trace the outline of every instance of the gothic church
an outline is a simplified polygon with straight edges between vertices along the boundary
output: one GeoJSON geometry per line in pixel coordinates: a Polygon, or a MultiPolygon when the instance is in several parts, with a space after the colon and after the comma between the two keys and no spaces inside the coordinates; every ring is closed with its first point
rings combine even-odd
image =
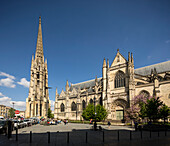
{"type": "Polygon", "coordinates": [[[155,95],[160,97],[163,102],[170,107],[170,61],[160,63],[140,68],[134,70],[134,63],[133,54],[128,53],[128,60],[120,53],[118,48],[116,56],[110,66],[109,61],[103,60],[102,77],[87,81],[75,84],[72,83],[70,87],[67,80],[65,89],[59,95],[56,88],[55,107],[55,118],[62,119],[78,120],[82,120],[81,114],[84,108],[90,103],[94,104],[94,99],[96,104],[101,104],[107,109],[108,113],[107,120],[119,121],[124,119],[124,115],[125,109],[131,105],[134,96],[141,94],[146,97],[155,95]]]}

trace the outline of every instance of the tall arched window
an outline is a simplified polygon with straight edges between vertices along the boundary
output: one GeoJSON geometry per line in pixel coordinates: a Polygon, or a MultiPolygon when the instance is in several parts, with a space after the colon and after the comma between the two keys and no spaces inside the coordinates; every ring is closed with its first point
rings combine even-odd
{"type": "Polygon", "coordinates": [[[75,103],[76,102],[72,102],[71,106],[71,110],[74,111],[76,111],[77,107],[75,103]]]}
{"type": "Polygon", "coordinates": [[[148,91],[144,90],[142,90],[139,95],[141,95],[146,98],[148,98],[150,95],[148,91]]]}
{"type": "Polygon", "coordinates": [[[60,105],[60,109],[62,113],[63,112],[65,111],[65,107],[63,103],[60,105]]]}
{"type": "Polygon", "coordinates": [[[89,103],[92,104],[93,104],[93,99],[90,99],[89,103]]]}
{"type": "Polygon", "coordinates": [[[118,71],[116,74],[115,79],[115,88],[124,87],[125,85],[125,75],[122,71],[118,71]]]}
{"type": "Polygon", "coordinates": [[[86,107],[86,103],[83,99],[82,104],[82,109],[83,111],[86,107]]]}

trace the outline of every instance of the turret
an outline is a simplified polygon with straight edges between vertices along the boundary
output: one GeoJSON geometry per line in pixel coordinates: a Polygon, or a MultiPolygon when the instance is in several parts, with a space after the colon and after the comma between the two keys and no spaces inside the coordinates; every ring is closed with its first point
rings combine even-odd
{"type": "Polygon", "coordinates": [[[129,53],[128,51],[128,63],[130,66],[131,62],[130,51],[129,53]]]}
{"type": "Polygon", "coordinates": [[[133,53],[131,53],[131,62],[133,68],[134,66],[134,62],[133,57],[133,53]]]}
{"type": "Polygon", "coordinates": [[[69,89],[69,85],[68,80],[67,80],[65,89],[68,94],[69,89]]]}
{"type": "Polygon", "coordinates": [[[107,71],[109,68],[109,59],[107,59],[107,71]]]}
{"type": "Polygon", "coordinates": [[[102,72],[103,82],[103,90],[102,94],[103,104],[104,106],[104,102],[106,95],[106,88],[107,84],[106,86],[107,83],[106,78],[107,74],[107,70],[106,61],[104,57],[103,64],[102,72]]]}

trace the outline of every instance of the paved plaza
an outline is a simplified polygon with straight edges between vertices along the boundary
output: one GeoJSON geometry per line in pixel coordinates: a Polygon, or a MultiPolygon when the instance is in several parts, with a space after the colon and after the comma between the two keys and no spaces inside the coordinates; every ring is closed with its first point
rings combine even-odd
{"type": "Polygon", "coordinates": [[[86,124],[76,124],[70,123],[66,125],[63,124],[46,126],[42,125],[36,125],[18,130],[18,141],[16,141],[16,131],[13,131],[12,139],[8,140],[6,135],[0,135],[0,146],[7,146],[5,145],[12,146],[47,146],[45,145],[52,146],[61,146],[65,145],[74,146],[89,146],[94,145],[103,146],[117,146],[126,145],[137,146],[135,145],[141,146],[145,145],[145,146],[153,144],[155,146],[159,145],[168,146],[170,145],[170,133],[169,131],[165,132],[165,131],[156,132],[144,131],[141,133],[140,131],[136,132],[135,132],[133,128],[128,127],[124,126],[111,126],[109,129],[107,125],[104,125],[106,126],[101,125],[103,129],[102,131],[95,131],[91,130],[92,125],[86,124]],[[30,131],[32,131],[32,138],[30,143],[30,141],[30,131]],[[50,132],[50,134],[48,133],[46,132],[50,132]]]}

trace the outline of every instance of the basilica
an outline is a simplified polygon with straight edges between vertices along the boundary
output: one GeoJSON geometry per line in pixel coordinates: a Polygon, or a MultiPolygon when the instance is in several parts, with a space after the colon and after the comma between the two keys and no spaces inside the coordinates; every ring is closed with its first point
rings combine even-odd
{"type": "MultiPolygon", "coordinates": [[[[107,60],[104,58],[101,70],[102,74],[102,77],[96,77],[92,80],[87,81],[69,85],[68,80],[66,83],[65,90],[62,90],[60,94],[58,92],[56,88],[54,111],[54,118],[59,119],[79,120],[83,120],[82,116],[83,109],[85,109],[88,104],[100,104],[104,106],[108,112],[107,120],[115,120],[120,121],[124,119],[124,114],[126,109],[131,106],[134,97],[138,95],[142,95],[146,98],[150,96],[159,96],[162,101],[168,106],[170,107],[170,61],[163,62],[156,64],[135,69],[134,64],[133,53],[127,53],[127,60],[121,53],[118,48],[112,63],[110,64],[108,58],[107,60]]],[[[39,19],[39,24],[37,41],[35,57],[33,54],[32,58],[30,76],[30,81],[29,94],[26,100],[26,117],[47,117],[48,108],[50,107],[50,103],[48,89],[48,77],[47,60],[44,61],[43,46],[42,40],[41,17],[39,19]]]]}
{"type": "Polygon", "coordinates": [[[56,88],[55,107],[55,118],[62,119],[78,120],[82,120],[81,114],[88,104],[100,104],[104,106],[108,111],[108,115],[107,120],[120,121],[124,119],[124,113],[126,108],[130,107],[134,97],[138,95],[142,95],[147,98],[149,96],[159,96],[164,103],[170,107],[170,61],[160,63],[135,69],[134,64],[133,54],[128,52],[127,59],[120,53],[118,48],[118,51],[110,66],[109,60],[103,60],[102,70],[102,77],[87,81],[69,85],[67,80],[65,91],[63,89],[59,95],[56,88]]]}

